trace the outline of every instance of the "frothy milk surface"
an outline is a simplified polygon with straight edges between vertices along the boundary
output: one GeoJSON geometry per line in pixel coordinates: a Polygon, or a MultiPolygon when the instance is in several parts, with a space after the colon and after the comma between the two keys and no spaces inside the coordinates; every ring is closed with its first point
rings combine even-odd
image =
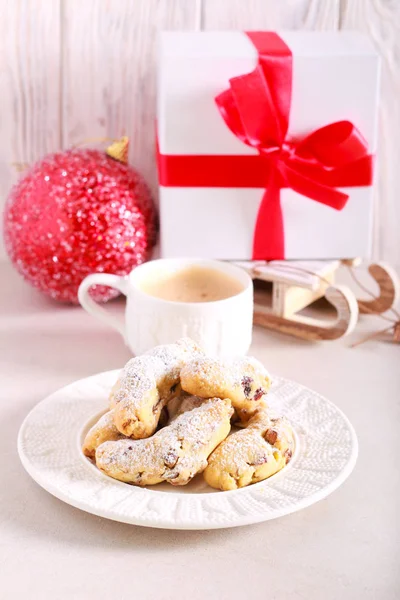
{"type": "Polygon", "coordinates": [[[240,281],[233,277],[216,269],[215,269],[195,265],[172,272],[158,273],[140,283],[140,289],[147,294],[165,300],[190,303],[199,302],[211,302],[225,299],[234,296],[243,291],[244,287],[240,281]]]}

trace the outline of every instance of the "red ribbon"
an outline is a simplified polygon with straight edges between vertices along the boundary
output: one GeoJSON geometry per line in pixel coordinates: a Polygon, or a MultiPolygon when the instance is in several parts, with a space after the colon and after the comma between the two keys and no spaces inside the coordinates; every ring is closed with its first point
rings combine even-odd
{"type": "Polygon", "coordinates": [[[265,187],[256,222],[253,243],[253,259],[260,260],[284,259],[284,227],[280,197],[280,188],[290,188],[304,196],[338,210],[342,210],[348,199],[348,195],[334,188],[372,185],[373,157],[368,154],[366,141],[356,127],[349,121],[339,121],[316,130],[305,138],[298,140],[287,138],[291,99],[292,71],[292,55],[290,49],[277,34],[270,32],[248,32],[248,36],[258,51],[258,65],[252,72],[229,80],[230,88],[216,97],[216,103],[227,126],[244,143],[256,149],[259,154],[254,156],[198,156],[158,155],[160,184],[166,186],[199,187],[265,187]]]}

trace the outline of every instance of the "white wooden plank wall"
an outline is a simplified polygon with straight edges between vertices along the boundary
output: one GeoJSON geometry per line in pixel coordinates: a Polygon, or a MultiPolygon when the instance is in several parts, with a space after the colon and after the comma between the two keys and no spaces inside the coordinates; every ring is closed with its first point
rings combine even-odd
{"type": "Polygon", "coordinates": [[[174,0],[63,0],[63,69],[62,142],[64,147],[79,143],[88,138],[99,136],[117,137],[127,134],[130,138],[130,160],[142,173],[156,192],[155,154],[154,150],[155,128],[154,118],[155,102],[155,56],[157,31],[161,29],[195,29],[199,18],[195,1],[174,0]]]}
{"type": "MultiPolygon", "coordinates": [[[[328,29],[356,29],[368,31],[383,56],[382,101],[380,125],[379,176],[376,201],[375,256],[400,265],[400,236],[398,232],[400,221],[400,115],[400,2],[396,0],[249,0],[50,0],[0,0],[0,208],[4,203],[9,188],[18,176],[14,163],[30,163],[51,151],[67,147],[93,137],[114,137],[126,134],[131,138],[130,161],[139,168],[156,192],[156,181],[154,154],[155,54],[157,31],[161,29],[328,29]]],[[[5,251],[0,248],[0,258],[5,251]]]]}
{"type": "MultiPolygon", "coordinates": [[[[61,92],[60,85],[61,80],[60,61],[61,52],[60,35],[60,0],[0,0],[0,211],[4,204],[7,193],[19,176],[14,163],[30,163],[47,153],[59,149],[61,144],[60,125],[61,92]]],[[[4,250],[0,242],[0,257],[4,256],[4,250]]]]}

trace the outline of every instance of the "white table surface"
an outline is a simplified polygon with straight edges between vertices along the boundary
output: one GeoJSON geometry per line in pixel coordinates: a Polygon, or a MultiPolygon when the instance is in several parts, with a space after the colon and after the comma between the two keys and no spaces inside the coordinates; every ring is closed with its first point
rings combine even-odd
{"type": "MultiPolygon", "coordinates": [[[[130,356],[118,335],[96,321],[79,308],[56,305],[27,286],[6,264],[1,267],[0,320],[1,367],[0,440],[1,447],[0,528],[0,598],[9,599],[137,600],[219,599],[282,600],[390,600],[400,598],[400,510],[399,440],[400,436],[400,346],[374,340],[356,349],[349,349],[349,343],[366,333],[384,325],[374,317],[368,317],[350,337],[335,342],[309,343],[256,328],[251,352],[274,373],[296,380],[327,396],[343,409],[353,423],[359,437],[360,453],[355,471],[342,487],[325,500],[305,510],[274,521],[234,529],[207,531],[173,531],[142,528],[104,520],[68,506],[41,489],[24,471],[17,456],[16,440],[19,427],[27,412],[46,395],[79,378],[122,366],[130,356]]],[[[112,309],[122,310],[122,302],[116,301],[112,309]]]]}

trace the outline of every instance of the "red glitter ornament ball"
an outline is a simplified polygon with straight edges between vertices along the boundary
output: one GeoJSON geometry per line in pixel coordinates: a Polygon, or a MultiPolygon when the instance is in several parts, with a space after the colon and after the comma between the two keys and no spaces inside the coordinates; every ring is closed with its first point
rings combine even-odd
{"type": "MultiPolygon", "coordinates": [[[[76,303],[79,284],[89,273],[104,272],[125,275],[134,267],[148,259],[156,237],[156,214],[149,190],[142,178],[133,168],[112,158],[102,151],[90,149],[74,149],[47,156],[32,167],[13,189],[7,201],[4,217],[4,225],[6,249],[14,265],[27,281],[54,299],[76,303]]],[[[118,294],[114,289],[97,286],[92,289],[92,295],[96,301],[106,301],[118,294]]]]}

